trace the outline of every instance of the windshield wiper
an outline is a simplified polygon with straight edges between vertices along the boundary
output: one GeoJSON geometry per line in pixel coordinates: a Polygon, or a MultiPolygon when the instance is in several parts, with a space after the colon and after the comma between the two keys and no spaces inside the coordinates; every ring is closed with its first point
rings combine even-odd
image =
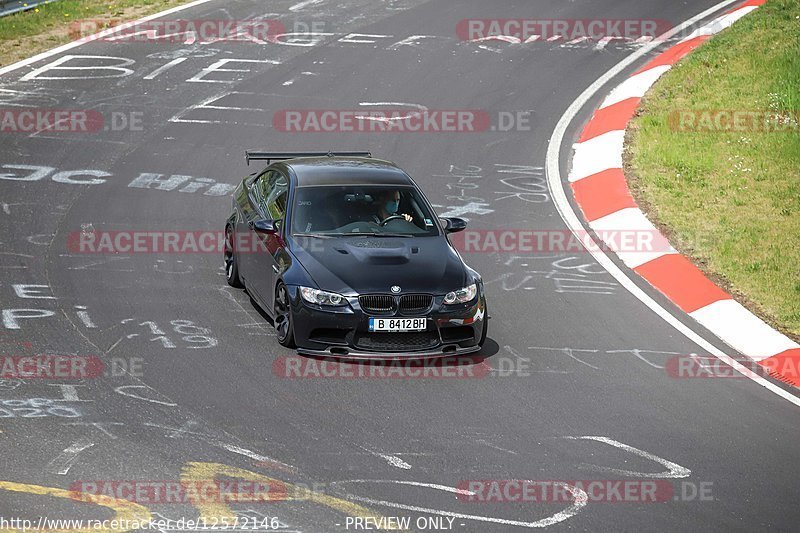
{"type": "Polygon", "coordinates": [[[363,236],[386,237],[410,237],[413,236],[409,234],[389,233],[365,232],[348,232],[340,234],[342,236],[363,236]]]}
{"type": "Polygon", "coordinates": [[[293,236],[298,237],[313,237],[325,239],[329,239],[334,237],[335,236],[329,234],[313,233],[293,233],[293,236]]]}

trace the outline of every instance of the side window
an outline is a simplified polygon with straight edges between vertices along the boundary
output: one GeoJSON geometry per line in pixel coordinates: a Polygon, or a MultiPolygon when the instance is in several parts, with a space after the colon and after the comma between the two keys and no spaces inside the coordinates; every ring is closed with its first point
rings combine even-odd
{"type": "Polygon", "coordinates": [[[262,211],[264,209],[268,181],[273,172],[274,171],[265,171],[253,178],[251,182],[251,194],[254,201],[262,211]]]}
{"type": "Polygon", "coordinates": [[[266,198],[266,211],[268,216],[272,219],[277,221],[281,221],[281,226],[285,217],[288,197],[288,181],[284,175],[278,172],[273,172],[269,182],[269,193],[266,198]]]}
{"type": "Polygon", "coordinates": [[[265,208],[267,198],[269,197],[270,191],[274,178],[277,173],[274,171],[267,171],[260,176],[258,184],[257,189],[259,189],[259,196],[258,200],[262,208],[265,208]]]}
{"type": "Polygon", "coordinates": [[[256,178],[257,180],[251,190],[255,201],[265,217],[275,220],[281,220],[285,215],[288,192],[288,180],[279,171],[271,170],[263,173],[256,178]]]}

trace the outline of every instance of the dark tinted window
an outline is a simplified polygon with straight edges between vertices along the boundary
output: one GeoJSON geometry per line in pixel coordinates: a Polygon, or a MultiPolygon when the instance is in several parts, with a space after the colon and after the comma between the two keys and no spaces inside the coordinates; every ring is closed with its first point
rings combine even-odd
{"type": "Polygon", "coordinates": [[[292,232],[299,233],[345,234],[360,233],[418,235],[437,235],[438,231],[436,227],[433,214],[414,187],[328,186],[298,188],[295,197],[292,232]]]}
{"type": "Polygon", "coordinates": [[[269,180],[268,191],[266,197],[266,213],[268,217],[274,220],[281,220],[285,217],[288,195],[288,181],[285,176],[278,172],[273,172],[269,180]]]}

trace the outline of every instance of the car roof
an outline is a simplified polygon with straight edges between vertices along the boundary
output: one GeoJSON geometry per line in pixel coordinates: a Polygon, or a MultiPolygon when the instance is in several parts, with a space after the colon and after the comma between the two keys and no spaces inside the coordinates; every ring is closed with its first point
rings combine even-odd
{"type": "Polygon", "coordinates": [[[414,186],[413,181],[404,171],[391,162],[379,159],[371,158],[325,156],[319,157],[297,158],[283,161],[277,165],[284,165],[292,171],[297,179],[297,187],[329,185],[377,185],[414,186]]]}

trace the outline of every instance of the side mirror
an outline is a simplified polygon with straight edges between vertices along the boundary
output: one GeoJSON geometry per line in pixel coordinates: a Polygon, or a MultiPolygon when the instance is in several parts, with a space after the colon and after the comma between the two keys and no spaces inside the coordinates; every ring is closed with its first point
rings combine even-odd
{"type": "Polygon", "coordinates": [[[445,231],[448,233],[454,233],[462,231],[467,228],[467,221],[461,218],[455,217],[448,217],[440,219],[445,222],[445,231]]]}
{"type": "Polygon", "coordinates": [[[248,223],[249,228],[254,231],[258,233],[265,234],[275,234],[278,230],[274,220],[262,219],[257,219],[248,223]]]}

